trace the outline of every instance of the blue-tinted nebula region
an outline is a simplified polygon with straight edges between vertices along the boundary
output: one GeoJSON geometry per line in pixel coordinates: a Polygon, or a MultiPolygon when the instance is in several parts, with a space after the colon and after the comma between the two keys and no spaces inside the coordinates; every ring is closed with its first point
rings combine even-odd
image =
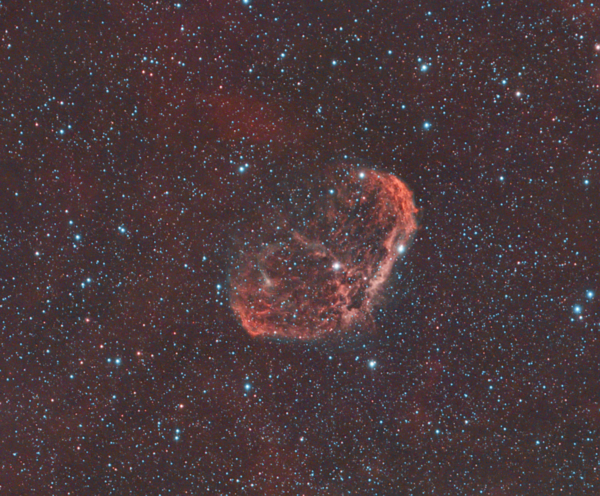
{"type": "Polygon", "coordinates": [[[265,206],[262,222],[244,240],[239,258],[231,273],[231,306],[247,333],[254,337],[302,340],[312,340],[344,335],[349,332],[364,333],[373,328],[372,310],[379,303],[396,260],[405,252],[416,230],[416,209],[411,191],[400,179],[391,174],[363,168],[340,166],[333,169],[316,182],[320,187],[289,188],[289,198],[269,208],[265,206]]]}

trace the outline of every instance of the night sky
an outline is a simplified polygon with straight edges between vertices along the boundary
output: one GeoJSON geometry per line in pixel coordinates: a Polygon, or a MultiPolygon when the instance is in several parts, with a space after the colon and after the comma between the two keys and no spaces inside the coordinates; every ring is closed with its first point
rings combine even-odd
{"type": "Polygon", "coordinates": [[[0,1],[0,494],[4,495],[490,495],[600,495],[600,6],[589,0],[422,2],[388,0],[318,1],[215,0],[163,1],[0,1]],[[302,183],[318,193],[323,172],[350,162],[401,178],[412,190],[419,213],[413,243],[396,264],[368,332],[348,332],[331,340],[275,340],[249,336],[231,308],[231,273],[239,266],[243,241],[273,208],[301,219],[305,212],[294,208],[302,183]]]}

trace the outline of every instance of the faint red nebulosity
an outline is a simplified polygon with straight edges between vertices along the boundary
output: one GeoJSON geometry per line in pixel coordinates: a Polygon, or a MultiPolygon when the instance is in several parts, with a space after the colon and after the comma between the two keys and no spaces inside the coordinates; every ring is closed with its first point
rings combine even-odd
{"type": "Polygon", "coordinates": [[[291,113],[274,103],[269,104],[253,99],[237,95],[213,95],[206,98],[208,112],[216,124],[218,134],[222,139],[233,140],[242,140],[249,143],[268,143],[272,146],[301,141],[308,136],[308,126],[293,117],[291,113]]]}

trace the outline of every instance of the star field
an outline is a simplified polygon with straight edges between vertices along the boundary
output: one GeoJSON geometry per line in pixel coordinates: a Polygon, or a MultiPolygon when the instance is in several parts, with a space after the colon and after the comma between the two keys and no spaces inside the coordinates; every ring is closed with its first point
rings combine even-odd
{"type": "Polygon", "coordinates": [[[0,493],[10,495],[442,495],[597,495],[600,490],[600,189],[600,4],[586,0],[441,2],[208,0],[204,1],[0,2],[0,493]],[[398,245],[399,255],[370,333],[329,342],[276,341],[250,337],[231,310],[230,283],[246,239],[270,212],[299,212],[303,199],[297,185],[304,182],[325,197],[336,196],[335,186],[318,182],[322,172],[346,160],[398,177],[411,188],[419,212],[418,227],[410,246],[398,245]]]}

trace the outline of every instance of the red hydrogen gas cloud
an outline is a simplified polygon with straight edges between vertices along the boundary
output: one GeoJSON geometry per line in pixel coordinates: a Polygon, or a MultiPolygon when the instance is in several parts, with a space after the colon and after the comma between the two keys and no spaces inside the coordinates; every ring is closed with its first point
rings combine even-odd
{"type": "Polygon", "coordinates": [[[319,339],[351,332],[365,332],[373,327],[372,313],[375,305],[380,301],[395,262],[406,250],[417,227],[413,194],[403,182],[394,175],[363,168],[335,167],[322,179],[315,179],[306,187],[290,188],[286,200],[265,208],[260,226],[249,230],[231,273],[230,298],[232,309],[248,333],[256,337],[307,340],[319,339]]]}

